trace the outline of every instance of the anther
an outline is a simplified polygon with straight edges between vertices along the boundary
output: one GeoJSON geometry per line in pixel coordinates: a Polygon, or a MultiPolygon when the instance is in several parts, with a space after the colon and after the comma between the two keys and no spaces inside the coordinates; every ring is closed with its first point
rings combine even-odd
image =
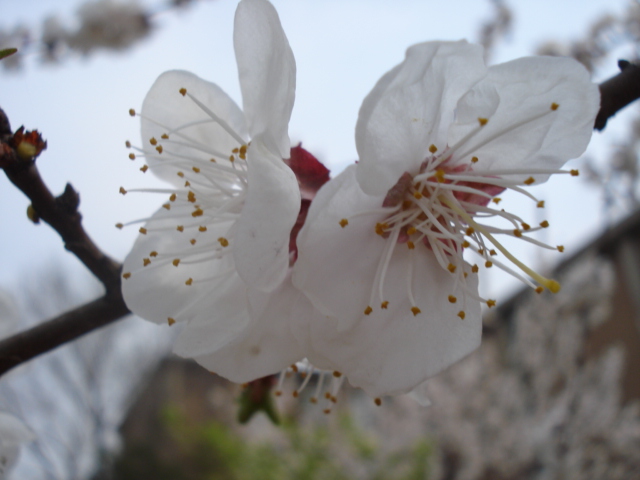
{"type": "Polygon", "coordinates": [[[523,222],[521,225],[523,230],[526,231],[527,231],[532,227],[528,224],[523,222]]]}
{"type": "Polygon", "coordinates": [[[347,219],[343,218],[344,219],[341,219],[339,223],[342,228],[346,227],[348,224],[349,223],[347,219]]]}
{"type": "Polygon", "coordinates": [[[564,252],[564,247],[565,246],[559,245],[556,247],[557,249],[560,253],[564,252]]]}
{"type": "Polygon", "coordinates": [[[158,145],[156,148],[156,149],[160,155],[161,153],[162,155],[163,149],[162,145],[158,145]]]}
{"type": "Polygon", "coordinates": [[[532,177],[528,177],[523,183],[527,185],[532,185],[535,181],[536,180],[532,177]]]}
{"type": "Polygon", "coordinates": [[[179,93],[183,96],[185,96],[187,92],[186,88],[181,88],[179,91],[179,93]]]}
{"type": "Polygon", "coordinates": [[[193,168],[192,166],[192,170],[196,173],[199,173],[200,172],[200,168],[194,166],[193,168]]]}
{"type": "Polygon", "coordinates": [[[433,154],[435,154],[436,153],[438,149],[437,148],[434,144],[431,144],[429,148],[429,151],[433,154]]]}
{"type": "Polygon", "coordinates": [[[424,197],[423,196],[419,191],[414,191],[413,194],[414,198],[418,199],[418,200],[424,197]]]}
{"type": "Polygon", "coordinates": [[[488,119],[486,118],[479,117],[478,120],[480,126],[484,126],[488,123],[488,119]]]}
{"type": "Polygon", "coordinates": [[[149,141],[151,145],[155,146],[157,145],[157,141],[155,137],[152,137],[149,141]]]}
{"type": "Polygon", "coordinates": [[[408,234],[406,235],[412,235],[416,233],[417,231],[415,227],[412,226],[408,228],[406,233],[408,234]]]}
{"type": "Polygon", "coordinates": [[[470,247],[470,243],[468,241],[464,240],[461,245],[463,247],[461,248],[466,248],[470,247]]]}
{"type": "Polygon", "coordinates": [[[478,265],[476,264],[474,264],[471,269],[472,271],[472,273],[478,273],[479,269],[478,265]]]}
{"type": "Polygon", "coordinates": [[[451,263],[449,263],[447,267],[447,268],[450,272],[451,273],[455,273],[457,267],[451,263]]]}
{"type": "Polygon", "coordinates": [[[146,172],[148,169],[149,168],[147,164],[143,165],[140,169],[143,173],[147,173],[146,172]]]}
{"type": "Polygon", "coordinates": [[[479,159],[477,159],[479,158],[475,156],[471,158],[471,163],[477,163],[479,159]]]}
{"type": "Polygon", "coordinates": [[[441,169],[437,169],[439,170],[436,170],[435,175],[434,175],[438,183],[444,183],[445,181],[444,175],[445,177],[445,171],[441,169]]]}
{"type": "Polygon", "coordinates": [[[539,294],[541,294],[544,290],[545,289],[541,286],[539,286],[535,288],[535,292],[539,294]]]}
{"type": "Polygon", "coordinates": [[[190,286],[192,285],[193,281],[193,280],[194,279],[190,278],[185,281],[185,285],[190,286]]]}
{"type": "Polygon", "coordinates": [[[475,231],[472,227],[468,227],[465,231],[465,233],[467,236],[471,236],[475,231]]]}
{"type": "Polygon", "coordinates": [[[142,226],[139,230],[139,233],[143,234],[147,234],[147,229],[143,227],[142,226]]]}
{"type": "Polygon", "coordinates": [[[179,265],[180,261],[181,260],[177,258],[172,261],[172,263],[176,268],[179,265]]]}
{"type": "Polygon", "coordinates": [[[131,152],[128,156],[130,160],[134,160],[136,159],[136,155],[132,153],[131,152]]]}
{"type": "Polygon", "coordinates": [[[184,173],[182,171],[178,171],[177,174],[179,177],[184,178],[184,173]]]}
{"type": "Polygon", "coordinates": [[[461,310],[461,311],[458,312],[457,316],[462,320],[464,320],[466,315],[465,316],[465,312],[461,310]]]}
{"type": "Polygon", "coordinates": [[[177,226],[176,230],[180,232],[183,232],[184,230],[184,226],[180,225],[178,226],[177,226]]]}
{"type": "Polygon", "coordinates": [[[539,225],[541,226],[539,227],[545,228],[549,227],[549,222],[546,220],[542,221],[539,225]]]}
{"type": "Polygon", "coordinates": [[[207,231],[207,227],[205,226],[199,226],[198,230],[201,232],[205,232],[207,231]]]}
{"type": "Polygon", "coordinates": [[[579,170],[575,169],[574,169],[570,170],[571,177],[572,176],[579,176],[579,170]]]}
{"type": "Polygon", "coordinates": [[[164,133],[161,136],[162,139],[169,139],[169,138],[168,134],[164,133]]]}
{"type": "Polygon", "coordinates": [[[161,205],[164,206],[162,207],[168,210],[170,210],[171,206],[169,203],[161,205]]]}
{"type": "Polygon", "coordinates": [[[514,229],[513,232],[514,236],[518,237],[516,238],[521,238],[522,236],[522,231],[518,229],[514,229]]]}
{"type": "Polygon", "coordinates": [[[122,276],[125,279],[129,279],[131,277],[131,273],[129,272],[125,272],[127,273],[123,273],[122,276]]]}
{"type": "Polygon", "coordinates": [[[364,311],[364,315],[370,315],[373,310],[371,306],[367,306],[364,311]]]}
{"type": "Polygon", "coordinates": [[[201,208],[197,207],[191,215],[195,218],[196,217],[202,216],[204,213],[204,212],[201,208]]]}
{"type": "Polygon", "coordinates": [[[196,243],[196,239],[192,239],[194,238],[190,239],[190,241],[191,245],[195,245],[196,243]]]}
{"type": "Polygon", "coordinates": [[[193,191],[189,191],[187,195],[187,199],[190,203],[194,203],[196,202],[196,198],[194,193],[193,191]]]}
{"type": "Polygon", "coordinates": [[[154,258],[158,256],[158,252],[156,251],[151,251],[149,255],[150,257],[154,257],[154,258]]]}
{"type": "Polygon", "coordinates": [[[411,306],[411,312],[412,312],[414,316],[418,316],[417,315],[422,312],[421,311],[417,306],[413,306],[412,308],[411,306]]]}
{"type": "Polygon", "coordinates": [[[457,298],[453,295],[449,295],[448,297],[448,301],[452,304],[457,302],[457,298]]]}
{"type": "Polygon", "coordinates": [[[226,247],[229,245],[229,241],[224,237],[220,237],[219,236],[218,241],[222,247],[226,247]]]}
{"type": "Polygon", "coordinates": [[[492,249],[489,251],[489,255],[494,256],[498,255],[497,254],[496,250],[492,249]]]}
{"type": "Polygon", "coordinates": [[[131,148],[131,146],[132,146],[130,141],[127,140],[125,143],[126,148],[131,148]]]}
{"type": "Polygon", "coordinates": [[[342,373],[338,371],[333,371],[333,376],[336,378],[340,378],[342,375],[342,373]]]}
{"type": "Polygon", "coordinates": [[[559,104],[558,104],[554,102],[555,103],[552,103],[550,108],[551,108],[552,111],[556,111],[559,107],[559,104]]]}
{"type": "Polygon", "coordinates": [[[121,195],[126,195],[127,193],[127,191],[123,188],[125,187],[120,187],[119,189],[119,193],[123,194],[121,195]]]}
{"type": "Polygon", "coordinates": [[[487,306],[490,308],[494,307],[496,304],[496,300],[495,300],[490,299],[486,301],[487,306]]]}
{"type": "Polygon", "coordinates": [[[143,266],[148,266],[151,262],[149,258],[143,258],[143,266]]]}
{"type": "Polygon", "coordinates": [[[381,406],[382,402],[383,401],[379,398],[375,398],[374,401],[374,402],[376,406],[381,406]]]}
{"type": "Polygon", "coordinates": [[[410,249],[414,249],[415,247],[414,243],[412,241],[408,241],[407,243],[407,247],[410,249]]]}
{"type": "Polygon", "coordinates": [[[389,302],[387,301],[383,301],[381,304],[381,309],[387,309],[388,307],[389,302]]]}
{"type": "Polygon", "coordinates": [[[493,265],[494,264],[490,261],[486,261],[485,263],[485,267],[487,268],[491,268],[493,265]]]}
{"type": "Polygon", "coordinates": [[[136,113],[134,109],[132,108],[130,109],[129,110],[129,115],[133,117],[137,114],[136,113]]]}
{"type": "Polygon", "coordinates": [[[545,204],[546,203],[542,200],[537,203],[537,208],[544,208],[545,204]]]}
{"type": "Polygon", "coordinates": [[[496,204],[496,205],[500,203],[502,199],[500,197],[496,197],[492,199],[492,202],[496,204]]]}
{"type": "Polygon", "coordinates": [[[121,229],[125,226],[121,223],[117,223],[115,226],[117,227],[115,228],[121,229]]]}
{"type": "Polygon", "coordinates": [[[171,317],[168,317],[167,322],[169,326],[171,326],[176,323],[175,319],[171,317]]]}
{"type": "Polygon", "coordinates": [[[170,201],[173,202],[176,200],[177,196],[174,192],[169,198],[170,201]]]}
{"type": "Polygon", "coordinates": [[[292,393],[293,398],[298,398],[299,394],[297,390],[294,390],[292,393]]]}

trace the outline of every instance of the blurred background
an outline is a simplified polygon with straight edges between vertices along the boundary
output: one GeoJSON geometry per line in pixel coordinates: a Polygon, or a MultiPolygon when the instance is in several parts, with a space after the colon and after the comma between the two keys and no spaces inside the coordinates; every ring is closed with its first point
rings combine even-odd
{"type": "MultiPolygon", "coordinates": [[[[242,427],[235,419],[239,390],[195,365],[170,356],[171,334],[166,330],[132,317],[36,360],[0,380],[0,408],[20,417],[38,436],[24,449],[11,479],[178,478],[190,479],[299,478],[498,479],[637,478],[640,471],[640,381],[640,251],[638,247],[638,144],[640,125],[637,106],[631,106],[611,120],[602,134],[596,133],[586,154],[568,165],[581,171],[578,179],[564,176],[532,189],[546,204],[543,219],[530,201],[504,196],[509,208],[534,222],[548,219],[552,227],[542,232],[541,241],[566,247],[563,255],[512,245],[519,258],[562,281],[563,289],[556,297],[531,295],[509,277],[491,271],[482,281],[485,296],[498,299],[498,307],[487,316],[481,350],[430,382],[427,394],[433,405],[426,410],[409,398],[385,399],[381,408],[359,392],[344,387],[336,409],[326,417],[304,397],[294,400],[290,395],[298,380],[292,377],[279,404],[284,425],[276,428],[262,415],[242,427]]],[[[158,198],[148,194],[118,195],[119,187],[156,187],[163,184],[129,160],[125,140],[139,145],[139,121],[128,114],[130,108],[139,109],[146,92],[160,72],[182,68],[216,83],[241,104],[232,41],[235,0],[151,0],[136,2],[97,0],[0,0],[0,48],[17,47],[20,53],[0,62],[0,104],[15,127],[38,128],[49,144],[37,163],[51,191],[59,194],[69,181],[80,194],[85,228],[106,253],[121,261],[134,241],[137,229],[116,230],[114,224],[146,217],[158,207],[158,198]]],[[[617,59],[637,60],[640,37],[640,4],[634,1],[420,0],[274,0],[297,61],[297,95],[289,132],[293,143],[301,142],[336,174],[357,158],[353,134],[361,101],[382,74],[401,61],[407,46],[421,41],[466,39],[486,45],[489,64],[534,54],[570,55],[584,63],[597,83],[617,73],[617,59]]],[[[7,181],[0,177],[0,320],[5,336],[98,296],[101,288],[63,247],[59,238],[47,225],[34,225],[25,217],[28,200],[7,181]]]]}

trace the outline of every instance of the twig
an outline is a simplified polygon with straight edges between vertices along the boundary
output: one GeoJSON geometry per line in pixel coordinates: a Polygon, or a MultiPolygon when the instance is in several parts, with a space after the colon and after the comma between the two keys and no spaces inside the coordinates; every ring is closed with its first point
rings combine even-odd
{"type": "Polygon", "coordinates": [[[621,71],[620,73],[604,82],[599,86],[601,94],[601,108],[596,118],[594,128],[600,131],[604,129],[609,118],[613,116],[620,110],[640,97],[640,67],[625,60],[619,60],[618,65],[621,71]]]}

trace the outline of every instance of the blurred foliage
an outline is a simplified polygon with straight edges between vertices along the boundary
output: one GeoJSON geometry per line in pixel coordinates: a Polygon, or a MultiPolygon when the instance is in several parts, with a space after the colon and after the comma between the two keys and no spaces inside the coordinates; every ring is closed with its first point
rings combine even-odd
{"type": "Polygon", "coordinates": [[[274,433],[272,441],[248,441],[235,428],[214,420],[199,422],[192,420],[176,404],[165,407],[160,420],[166,438],[150,438],[144,444],[126,445],[120,457],[116,462],[113,478],[128,480],[151,478],[155,480],[348,480],[356,478],[371,480],[425,480],[429,478],[429,461],[432,455],[432,445],[423,439],[410,448],[387,452],[346,414],[338,414],[337,433],[325,423],[315,422],[306,426],[290,419],[284,419],[280,430],[274,433]]]}

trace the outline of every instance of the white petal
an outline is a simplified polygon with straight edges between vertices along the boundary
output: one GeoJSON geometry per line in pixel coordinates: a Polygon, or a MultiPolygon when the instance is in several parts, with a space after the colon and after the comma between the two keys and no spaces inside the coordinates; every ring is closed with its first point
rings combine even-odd
{"type": "Polygon", "coordinates": [[[175,174],[180,170],[190,170],[198,161],[209,162],[211,158],[220,158],[215,152],[224,153],[226,160],[234,148],[239,147],[238,141],[216,122],[189,97],[181,95],[179,91],[183,88],[229,125],[242,139],[249,139],[243,113],[228,95],[216,85],[186,71],[170,71],[162,74],[156,81],[145,98],[142,109],[141,131],[143,144],[149,165],[156,175],[180,187],[185,182],[175,174]],[[149,142],[153,137],[164,149],[160,155],[149,142]],[[170,139],[164,140],[160,137],[164,134],[168,134],[170,139]],[[190,161],[182,157],[194,159],[190,161]],[[180,145],[186,142],[190,145],[180,145]]]}
{"type": "Polygon", "coordinates": [[[253,313],[252,324],[246,329],[244,334],[225,346],[208,355],[197,357],[196,361],[208,369],[237,383],[248,382],[280,371],[303,358],[304,354],[289,327],[293,301],[301,293],[293,288],[290,281],[286,281],[278,290],[270,294],[254,291],[250,293],[252,304],[261,303],[260,310],[253,313]]]}
{"type": "Polygon", "coordinates": [[[270,150],[282,158],[289,158],[290,144],[288,133],[288,126],[294,102],[296,81],[296,69],[295,60],[275,9],[267,0],[242,0],[238,6],[235,19],[234,42],[244,109],[251,135],[254,140],[259,137],[270,150]]]}
{"type": "Polygon", "coordinates": [[[247,153],[248,173],[248,182],[249,186],[245,203],[238,221],[234,249],[234,257],[238,273],[248,285],[266,291],[273,290],[284,280],[289,264],[289,240],[291,229],[296,221],[300,206],[300,194],[297,181],[291,169],[279,158],[270,153],[259,141],[253,141],[247,153]]]}
{"type": "Polygon", "coordinates": [[[190,322],[181,334],[181,342],[185,342],[180,354],[192,356],[209,352],[239,335],[250,321],[245,313],[247,307],[246,288],[236,273],[231,252],[222,258],[212,258],[216,248],[221,248],[217,238],[227,236],[233,222],[220,222],[207,225],[207,232],[199,232],[199,226],[207,222],[203,216],[195,220],[190,214],[193,210],[192,203],[175,201],[169,211],[162,208],[156,212],[146,226],[148,234],[139,236],[124,263],[123,272],[132,273],[129,279],[123,279],[122,288],[125,301],[132,312],[148,320],[165,325],[170,317],[177,322],[190,322]],[[198,337],[197,332],[211,324],[214,334],[198,337]],[[184,232],[177,231],[176,226],[184,225],[184,232]],[[144,266],[144,258],[150,259],[151,264],[144,266]],[[190,286],[184,283],[190,278],[194,280],[190,286]],[[192,256],[196,249],[202,250],[199,255],[192,256]],[[187,342],[190,336],[196,337],[193,343],[187,342]],[[178,266],[174,266],[173,259],[180,259],[178,266]],[[150,256],[150,252],[158,252],[157,257],[150,256]],[[195,246],[190,243],[190,239],[196,239],[195,246]]]}
{"type": "Polygon", "coordinates": [[[446,130],[453,120],[455,107],[460,97],[485,75],[486,69],[483,59],[482,47],[461,42],[431,42],[415,45],[408,49],[404,62],[383,76],[363,102],[356,128],[356,143],[359,155],[358,180],[366,193],[378,195],[385,194],[405,171],[414,172],[430,153],[429,148],[433,143],[440,151],[445,148],[446,130]]]}
{"type": "Polygon", "coordinates": [[[18,418],[6,412],[0,412],[0,446],[17,445],[34,440],[36,437],[32,430],[28,427],[18,418]]]}
{"type": "MultiPolygon", "coordinates": [[[[480,158],[475,169],[524,168],[542,168],[557,169],[569,159],[578,157],[585,149],[591,137],[594,120],[599,108],[599,92],[597,86],[590,81],[588,73],[584,67],[574,60],[566,58],[542,57],[527,57],[491,67],[486,78],[479,83],[460,100],[457,108],[458,118],[449,131],[449,144],[455,145],[473,130],[478,130],[478,117],[488,118],[488,123],[461,145],[453,157],[460,162],[468,162],[472,155],[480,158]],[[554,103],[559,106],[555,111],[550,108],[554,103]]],[[[537,181],[545,181],[548,175],[534,175],[537,181]]]]}

